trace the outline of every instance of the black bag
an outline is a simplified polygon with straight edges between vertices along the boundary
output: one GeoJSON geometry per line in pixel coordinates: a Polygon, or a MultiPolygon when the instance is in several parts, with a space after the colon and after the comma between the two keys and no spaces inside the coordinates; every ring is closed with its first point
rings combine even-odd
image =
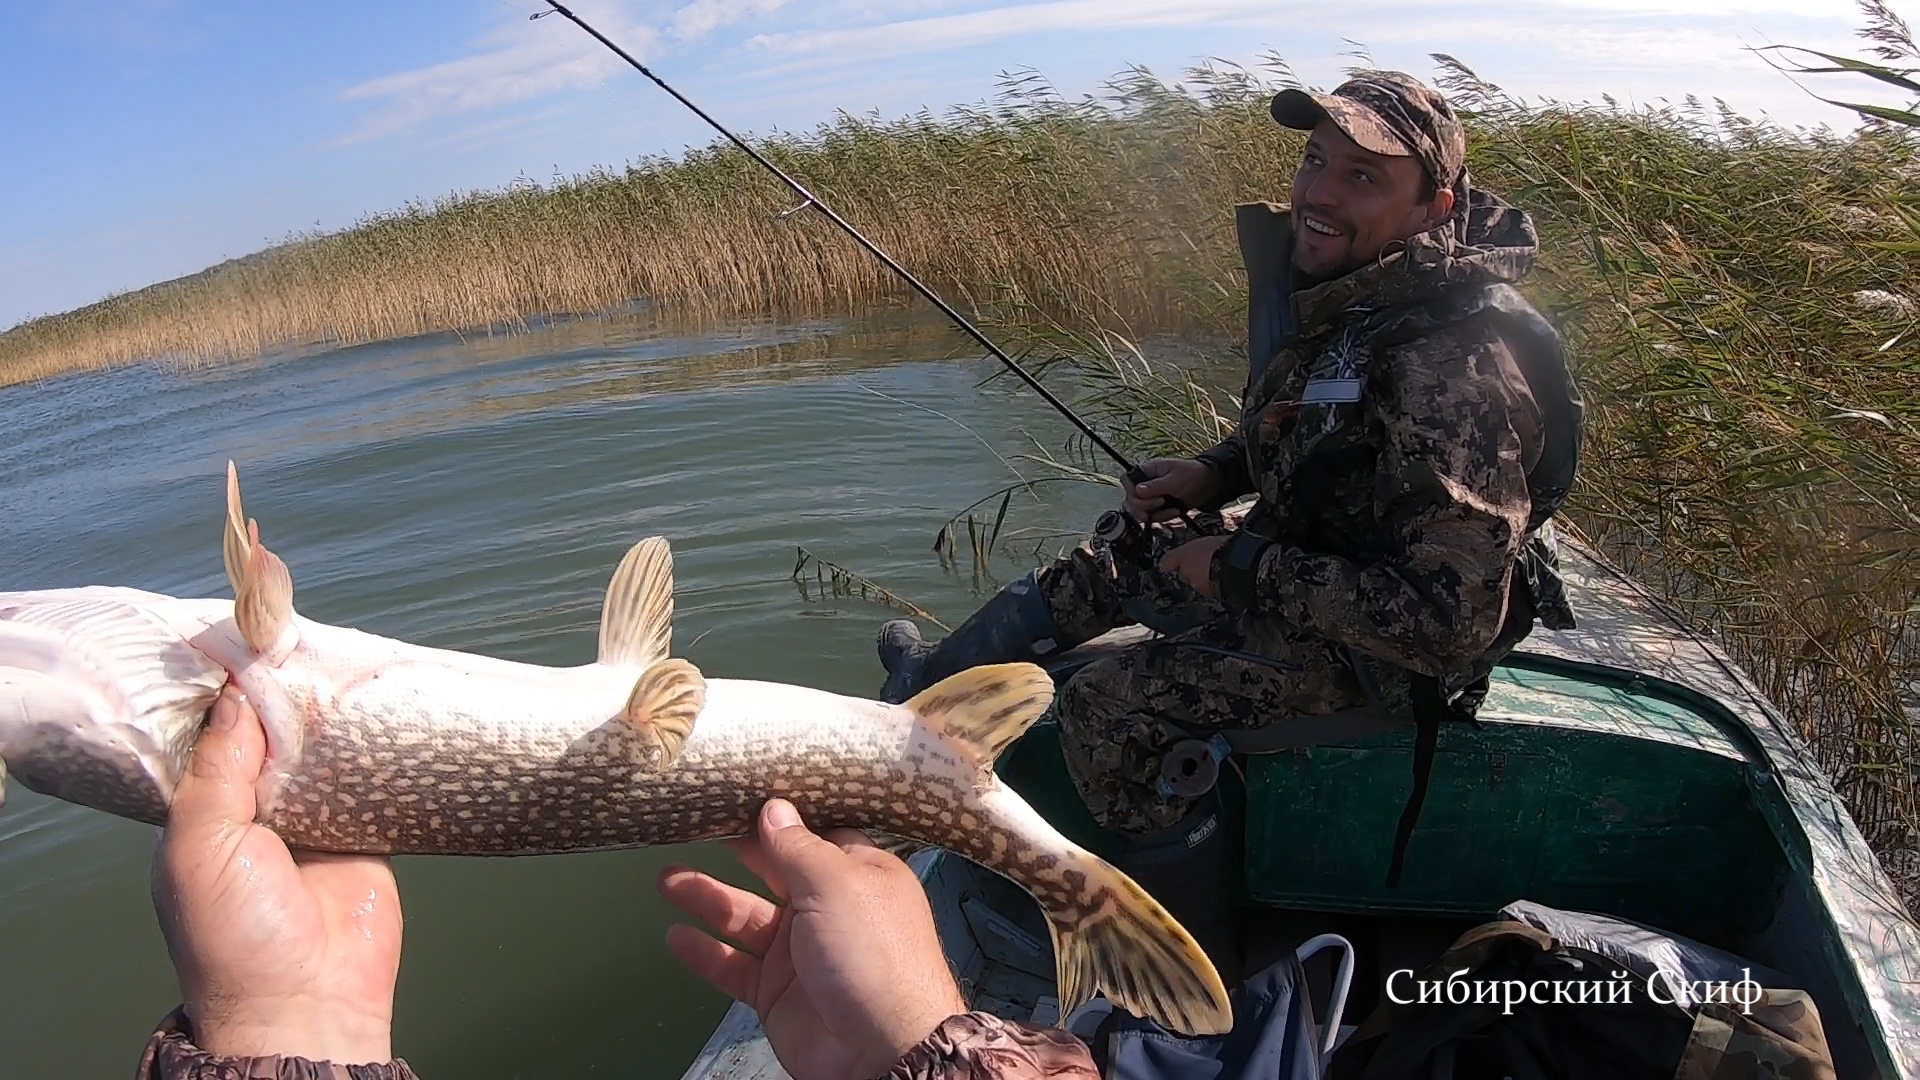
{"type": "Polygon", "coordinates": [[[1549,1080],[1833,1080],[1835,1074],[1817,1012],[1810,997],[1779,973],[1686,939],[1623,921],[1520,902],[1503,910],[1504,917],[1464,933],[1437,962],[1415,977],[1403,972],[1389,978],[1388,997],[1335,1052],[1329,1075],[1334,1080],[1419,1080],[1549,1080]]]}

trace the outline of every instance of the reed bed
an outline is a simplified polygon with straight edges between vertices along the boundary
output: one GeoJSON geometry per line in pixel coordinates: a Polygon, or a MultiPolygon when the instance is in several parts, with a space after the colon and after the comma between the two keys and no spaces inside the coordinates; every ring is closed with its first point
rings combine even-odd
{"type": "MultiPolygon", "coordinates": [[[[1575,529],[1665,593],[1688,621],[1726,646],[1785,709],[1913,906],[1920,897],[1920,809],[1915,752],[1920,507],[1913,478],[1920,446],[1920,131],[1891,111],[1853,135],[1781,130],[1706,104],[1638,111],[1517,101],[1439,56],[1439,78],[1470,111],[1471,165],[1479,182],[1533,211],[1544,245],[1532,292],[1565,333],[1591,417],[1583,478],[1567,512],[1575,529]]],[[[1190,452],[1213,442],[1236,411],[1244,300],[1230,207],[1241,201],[1282,198],[1301,144],[1266,116],[1267,96],[1294,80],[1281,59],[1252,70],[1203,66],[1172,88],[1138,68],[1118,75],[1102,98],[1067,102],[1031,72],[1008,80],[994,105],[895,121],[843,117],[810,133],[760,139],[762,151],[1031,363],[1131,455],[1190,452]]],[[[792,193],[724,143],[684,156],[419,204],[0,334],[0,384],[141,360],[205,363],[296,345],[360,342],[448,329],[513,328],[539,317],[645,306],[668,319],[706,319],[747,312],[823,314],[914,296],[880,264],[811,210],[791,215],[792,193]]],[[[978,556],[1009,521],[1005,492],[961,513],[978,556]]],[[[1043,456],[1065,477],[1108,483],[1109,465],[1071,442],[1043,456]]],[[[1882,58],[1919,57],[1899,20],[1869,1],[1882,58]]]]}
{"type": "MultiPolygon", "coordinates": [[[[1565,514],[1574,532],[1660,592],[1676,615],[1729,650],[1794,724],[1914,911],[1920,909],[1920,768],[1915,732],[1920,695],[1920,309],[1920,112],[1867,111],[1881,120],[1850,136],[1779,130],[1703,104],[1641,112],[1521,103],[1441,56],[1439,80],[1472,115],[1471,167],[1479,183],[1529,208],[1542,232],[1542,260],[1529,292],[1562,329],[1590,416],[1582,479],[1565,514]]],[[[1128,327],[1080,290],[1054,289],[1051,304],[1018,297],[996,326],[1038,370],[1077,390],[1093,421],[1130,455],[1195,453],[1226,433],[1235,414],[1242,296],[1232,249],[1211,236],[1212,246],[1185,259],[1190,310],[1212,312],[1210,354],[1170,341],[1163,324],[1128,327]]],[[[1241,139],[1285,142],[1259,125],[1271,84],[1214,75],[1214,104],[1161,109],[1160,145],[1181,147],[1195,161],[1221,162],[1241,139]]],[[[1110,483],[1110,468],[1079,438],[1030,458],[1065,476],[1110,483]]],[[[959,516],[973,532],[1003,526],[970,507],[959,516]]],[[[1263,148],[1238,160],[1265,163],[1275,156],[1263,148]]]]}

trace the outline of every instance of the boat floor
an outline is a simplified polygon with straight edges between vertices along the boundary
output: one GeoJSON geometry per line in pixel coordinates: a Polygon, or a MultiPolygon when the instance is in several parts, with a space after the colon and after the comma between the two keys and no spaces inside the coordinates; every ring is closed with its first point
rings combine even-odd
{"type": "MultiPolygon", "coordinates": [[[[975,1008],[1011,1019],[1050,1025],[1057,1021],[1059,1003],[1054,995],[1054,958],[1040,910],[1030,897],[1005,879],[948,854],[922,870],[943,942],[965,995],[975,1008]]],[[[1245,952],[1245,977],[1262,970],[1320,934],[1338,934],[1354,948],[1354,966],[1350,989],[1341,1014],[1342,1027],[1350,1027],[1379,1005],[1388,976],[1397,969],[1421,970],[1438,959],[1455,940],[1479,921],[1462,917],[1360,914],[1248,907],[1239,914],[1245,952]]],[[[1318,953],[1305,966],[1316,1022],[1325,1022],[1339,963],[1337,950],[1318,953]]],[[[1075,1023],[1073,1028],[1084,1036],[1088,1027],[1075,1023]]]]}

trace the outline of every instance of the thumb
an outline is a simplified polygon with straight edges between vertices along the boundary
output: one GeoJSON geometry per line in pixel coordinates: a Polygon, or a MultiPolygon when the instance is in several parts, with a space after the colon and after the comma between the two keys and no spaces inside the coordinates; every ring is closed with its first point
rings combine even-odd
{"type": "Polygon", "coordinates": [[[760,819],[761,844],[773,869],[780,877],[790,900],[825,891],[838,876],[846,872],[849,856],[836,844],[812,832],[802,821],[796,808],[787,800],[774,798],[763,807],[760,819]]]}
{"type": "Polygon", "coordinates": [[[224,822],[251,824],[256,814],[256,786],[263,767],[266,741],[256,710],[230,681],[215,700],[207,726],[203,729],[191,753],[189,765],[176,788],[169,813],[168,829],[187,829],[224,822]]]}

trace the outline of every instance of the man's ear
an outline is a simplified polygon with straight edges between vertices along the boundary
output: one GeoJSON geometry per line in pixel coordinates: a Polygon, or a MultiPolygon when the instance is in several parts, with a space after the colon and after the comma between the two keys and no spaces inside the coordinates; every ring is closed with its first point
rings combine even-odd
{"type": "Polygon", "coordinates": [[[1451,217],[1455,203],[1455,195],[1451,189],[1442,188],[1437,191],[1435,196],[1427,205],[1426,221],[1429,226],[1435,226],[1451,217]]]}

